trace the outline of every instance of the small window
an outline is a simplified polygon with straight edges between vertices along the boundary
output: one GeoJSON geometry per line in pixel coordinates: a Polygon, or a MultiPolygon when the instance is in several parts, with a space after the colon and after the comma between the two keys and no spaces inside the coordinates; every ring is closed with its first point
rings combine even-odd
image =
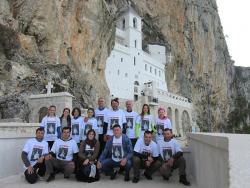
{"type": "Polygon", "coordinates": [[[137,41],[135,39],[134,43],[135,49],[137,46],[137,41]]]}
{"type": "Polygon", "coordinates": [[[150,73],[152,73],[152,67],[150,65],[150,73]]]}
{"type": "Polygon", "coordinates": [[[122,29],[125,29],[125,19],[123,19],[122,22],[122,29]]]}
{"type": "Polygon", "coordinates": [[[157,75],[157,70],[155,68],[155,75],[157,75]]]}
{"type": "Polygon", "coordinates": [[[121,62],[123,62],[123,58],[121,58],[121,62]]]}
{"type": "Polygon", "coordinates": [[[134,95],[134,101],[137,101],[138,99],[138,95],[134,95]]]}
{"type": "Polygon", "coordinates": [[[128,77],[128,73],[125,73],[125,77],[128,77]]]}
{"type": "Polygon", "coordinates": [[[145,69],[147,72],[147,64],[145,64],[145,69]]]}
{"type": "Polygon", "coordinates": [[[117,72],[118,76],[120,73],[119,69],[117,72]]]}
{"type": "Polygon", "coordinates": [[[159,77],[161,77],[161,71],[159,69],[159,77]]]}
{"type": "Polygon", "coordinates": [[[134,57],[134,67],[136,64],[136,57],[134,57]]]}
{"type": "Polygon", "coordinates": [[[133,21],[133,27],[136,28],[137,28],[137,20],[134,16],[133,21]]]}

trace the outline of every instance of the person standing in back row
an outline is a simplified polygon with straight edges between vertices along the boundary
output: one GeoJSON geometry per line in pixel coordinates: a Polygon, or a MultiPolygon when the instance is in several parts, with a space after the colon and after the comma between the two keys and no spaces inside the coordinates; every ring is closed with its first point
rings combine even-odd
{"type": "Polygon", "coordinates": [[[104,140],[106,141],[110,139],[113,135],[113,126],[117,124],[121,126],[122,131],[125,135],[126,131],[127,124],[126,120],[125,115],[123,111],[124,110],[119,109],[119,102],[118,98],[116,98],[111,100],[111,107],[112,107],[108,112],[105,120],[104,121],[104,132],[105,136],[104,140]]]}
{"type": "Polygon", "coordinates": [[[168,128],[169,130],[170,128],[172,132],[172,127],[170,119],[167,116],[167,114],[164,108],[159,108],[158,111],[158,116],[155,121],[155,126],[156,138],[156,142],[160,141],[158,140],[162,140],[164,139],[163,135],[164,129],[168,128]]]}
{"type": "Polygon", "coordinates": [[[48,111],[48,115],[43,118],[41,123],[40,126],[41,127],[43,127],[45,131],[44,138],[44,140],[48,142],[49,148],[51,148],[55,140],[60,137],[61,131],[60,133],[61,127],[60,120],[56,115],[56,107],[52,105],[52,106],[49,107],[48,111]]]}
{"type": "Polygon", "coordinates": [[[136,137],[143,138],[144,136],[144,132],[147,131],[152,131],[154,126],[153,123],[153,118],[151,114],[150,113],[150,109],[148,104],[144,104],[142,108],[142,112],[141,113],[138,117],[136,121],[136,137]]]}
{"type": "Polygon", "coordinates": [[[126,111],[124,111],[126,119],[127,124],[126,129],[126,134],[130,139],[133,147],[133,149],[137,140],[136,135],[136,120],[138,116],[138,113],[133,111],[133,105],[132,101],[128,100],[127,102],[126,100],[126,111]]]}
{"type": "Polygon", "coordinates": [[[82,139],[82,134],[84,126],[83,116],[82,118],[81,114],[81,110],[79,108],[75,107],[72,111],[71,128],[71,137],[77,144],[79,148],[80,144],[80,143],[82,139]]]}
{"type": "Polygon", "coordinates": [[[101,153],[104,149],[106,141],[105,143],[104,139],[103,130],[104,122],[104,118],[105,120],[108,112],[108,110],[105,106],[105,99],[102,97],[101,96],[98,100],[98,108],[95,109],[95,116],[97,120],[97,122],[98,132],[97,130],[98,137],[100,144],[99,157],[101,153]]]}

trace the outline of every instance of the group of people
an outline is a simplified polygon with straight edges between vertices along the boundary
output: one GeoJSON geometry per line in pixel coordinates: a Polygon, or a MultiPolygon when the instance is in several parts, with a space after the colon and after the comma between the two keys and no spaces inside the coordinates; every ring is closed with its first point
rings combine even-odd
{"type": "Polygon", "coordinates": [[[119,102],[117,98],[111,100],[111,109],[106,108],[104,98],[98,98],[98,109],[88,108],[86,117],[82,117],[80,108],[74,108],[70,117],[70,108],[65,108],[60,118],[56,116],[56,106],[50,106],[48,110],[48,115],[44,117],[39,127],[36,131],[36,137],[28,140],[25,145],[21,155],[23,161],[26,169],[24,173],[26,180],[30,183],[35,183],[39,178],[44,179],[49,182],[55,179],[55,175],[59,172],[63,172],[65,178],[69,178],[74,173],[77,180],[87,182],[99,181],[101,172],[110,177],[111,180],[115,179],[118,172],[124,173],[124,181],[130,181],[130,169],[133,168],[133,177],[132,182],[137,183],[140,179],[140,169],[145,169],[144,173],[145,179],[152,180],[153,173],[159,170],[164,180],[168,181],[171,176],[172,171],[177,168],[179,169],[179,182],[185,185],[189,186],[190,182],[186,179],[185,162],[181,148],[177,141],[173,138],[171,122],[167,116],[164,108],[158,108],[158,117],[154,119],[150,113],[150,107],[145,103],[140,114],[133,111],[133,105],[132,101],[126,101],[126,111],[119,109],[119,102]]]}

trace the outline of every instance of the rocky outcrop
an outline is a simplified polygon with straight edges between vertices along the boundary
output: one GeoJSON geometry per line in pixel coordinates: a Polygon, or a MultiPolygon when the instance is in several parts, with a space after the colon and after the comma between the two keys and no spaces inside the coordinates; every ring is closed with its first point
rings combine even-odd
{"type": "Polygon", "coordinates": [[[29,113],[27,102],[27,96],[31,94],[41,93],[45,92],[45,84],[49,81],[53,81],[55,86],[54,92],[64,91],[63,82],[69,83],[69,90],[76,98],[76,103],[81,106],[85,107],[93,104],[98,96],[108,96],[108,89],[105,82],[104,73],[106,60],[114,44],[115,20],[115,13],[111,13],[105,1],[93,0],[89,1],[75,0],[58,0],[54,1],[48,0],[39,1],[29,0],[0,0],[0,75],[1,79],[0,88],[0,110],[1,118],[12,118],[17,117],[26,120],[29,113]]]}
{"type": "Polygon", "coordinates": [[[166,46],[168,56],[171,52],[172,57],[166,68],[166,77],[170,91],[189,98],[194,103],[194,114],[193,119],[204,131],[212,129],[214,131],[229,131],[242,130],[249,125],[249,69],[234,67],[228,51],[219,17],[215,0],[200,1],[196,0],[105,0],[45,0],[41,1],[27,0],[0,0],[0,75],[1,79],[0,86],[0,117],[5,118],[21,118],[27,121],[29,114],[29,109],[27,105],[27,95],[44,92],[44,85],[51,80],[55,83],[55,91],[63,91],[65,83],[69,84],[67,88],[76,98],[76,104],[83,106],[92,105],[98,96],[108,96],[109,92],[105,80],[104,70],[106,60],[114,44],[115,21],[125,6],[131,5],[143,19],[143,47],[150,43],[158,43],[166,46]],[[237,114],[243,103],[245,110],[237,114]],[[235,121],[235,114],[240,118],[235,121]]]}

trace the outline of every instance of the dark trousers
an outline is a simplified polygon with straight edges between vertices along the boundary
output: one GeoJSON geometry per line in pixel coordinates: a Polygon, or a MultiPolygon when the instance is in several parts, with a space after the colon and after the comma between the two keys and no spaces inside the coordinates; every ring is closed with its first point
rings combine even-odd
{"type": "Polygon", "coordinates": [[[45,161],[46,167],[46,173],[49,174],[55,174],[55,171],[53,170],[62,171],[64,174],[64,176],[68,177],[74,172],[75,168],[75,163],[72,161],[65,161],[53,158],[52,159],[45,161]]]}
{"type": "Polygon", "coordinates": [[[133,149],[136,143],[137,139],[138,138],[132,138],[134,139],[130,139],[133,147],[133,149]]]}
{"type": "Polygon", "coordinates": [[[38,178],[37,173],[40,176],[44,176],[45,174],[46,169],[44,161],[43,163],[36,163],[33,167],[33,173],[31,174],[28,173],[28,169],[24,172],[25,178],[30,184],[34,184],[37,180],[38,178]]]}
{"type": "Polygon", "coordinates": [[[145,174],[150,175],[150,176],[160,168],[161,164],[162,163],[158,160],[155,161],[151,163],[151,164],[148,168],[145,164],[145,161],[140,158],[137,156],[133,156],[133,163],[134,177],[139,179],[140,175],[140,169],[145,169],[145,174]]]}
{"type": "Polygon", "coordinates": [[[48,141],[47,140],[49,149],[50,151],[54,143],[54,141],[48,141]]]}
{"type": "Polygon", "coordinates": [[[160,172],[162,176],[166,177],[170,177],[171,175],[172,170],[177,169],[178,167],[179,171],[179,175],[186,175],[185,169],[186,167],[186,163],[184,157],[180,157],[180,158],[174,160],[173,166],[171,167],[170,167],[164,164],[166,163],[162,161],[162,164],[160,168],[160,172]]]}
{"type": "MultiPolygon", "coordinates": [[[[111,158],[109,158],[102,161],[102,169],[105,174],[110,175],[111,175],[111,172],[112,174],[114,168],[117,167],[121,167],[120,164],[120,162],[113,161],[111,158]]],[[[125,175],[129,175],[129,172],[131,168],[132,164],[131,160],[127,160],[127,162],[125,166],[126,167],[123,167],[125,171],[125,175]]]]}
{"type": "Polygon", "coordinates": [[[106,144],[106,142],[104,140],[104,135],[103,134],[99,134],[99,138],[98,139],[100,143],[100,148],[98,156],[98,159],[104,149],[106,144]]]}
{"type": "Polygon", "coordinates": [[[89,177],[89,165],[82,165],[82,163],[79,167],[79,168],[76,172],[76,177],[77,181],[86,182],[90,183],[93,182],[98,181],[100,177],[99,171],[96,167],[96,173],[95,177],[89,177]]]}

